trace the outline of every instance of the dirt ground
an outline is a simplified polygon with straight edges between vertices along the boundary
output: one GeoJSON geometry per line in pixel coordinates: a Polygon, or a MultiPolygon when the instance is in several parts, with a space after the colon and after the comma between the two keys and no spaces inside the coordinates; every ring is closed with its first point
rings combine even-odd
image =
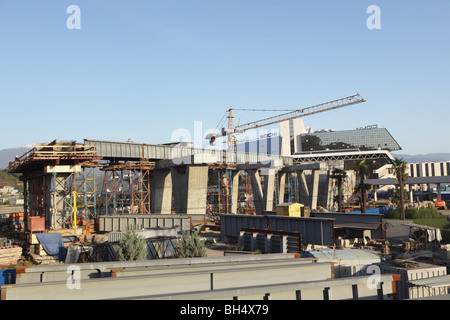
{"type": "Polygon", "coordinates": [[[202,231],[201,233],[200,231],[200,236],[205,239],[207,250],[206,256],[209,257],[224,256],[224,251],[229,250],[231,249],[232,245],[232,244],[225,243],[221,240],[221,236],[220,231],[202,231]]]}

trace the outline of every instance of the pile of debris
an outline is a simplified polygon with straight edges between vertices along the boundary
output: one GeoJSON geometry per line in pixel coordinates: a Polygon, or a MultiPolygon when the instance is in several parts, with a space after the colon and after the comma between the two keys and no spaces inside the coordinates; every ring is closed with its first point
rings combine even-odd
{"type": "Polygon", "coordinates": [[[419,267],[419,263],[411,259],[402,259],[398,258],[393,260],[392,260],[391,264],[395,266],[395,267],[406,268],[414,268],[419,267]]]}
{"type": "Polygon", "coordinates": [[[0,247],[0,265],[8,265],[17,263],[17,261],[21,258],[22,254],[22,247],[21,247],[17,245],[12,245],[10,246],[0,247]]]}

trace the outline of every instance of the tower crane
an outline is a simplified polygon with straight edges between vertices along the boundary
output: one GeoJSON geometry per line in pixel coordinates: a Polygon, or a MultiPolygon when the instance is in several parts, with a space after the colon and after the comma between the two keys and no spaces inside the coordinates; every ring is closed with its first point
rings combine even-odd
{"type": "Polygon", "coordinates": [[[236,141],[235,136],[248,130],[270,125],[284,121],[299,118],[323,112],[348,106],[364,102],[367,101],[358,94],[351,96],[312,106],[301,109],[294,110],[289,112],[263,119],[247,123],[242,125],[234,126],[232,108],[229,108],[228,113],[228,124],[227,128],[222,128],[221,132],[207,135],[206,138],[210,141],[210,145],[215,145],[217,138],[227,136],[228,138],[228,150],[232,151],[236,150],[236,141]]]}

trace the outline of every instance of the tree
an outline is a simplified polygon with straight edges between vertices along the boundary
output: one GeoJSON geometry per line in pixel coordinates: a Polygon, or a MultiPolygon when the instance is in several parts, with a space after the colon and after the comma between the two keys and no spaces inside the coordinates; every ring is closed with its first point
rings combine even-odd
{"type": "Polygon", "coordinates": [[[122,238],[118,242],[118,244],[114,246],[114,248],[117,254],[119,261],[124,261],[147,260],[147,245],[146,240],[142,236],[137,234],[131,227],[127,227],[127,230],[122,238]]]}
{"type": "Polygon", "coordinates": [[[336,181],[338,188],[338,212],[341,212],[342,210],[342,200],[343,196],[342,187],[343,182],[347,176],[347,174],[345,170],[337,168],[334,168],[331,175],[331,178],[336,180],[336,181]]]}
{"type": "Polygon", "coordinates": [[[394,171],[394,173],[396,177],[396,186],[398,183],[399,194],[398,201],[400,220],[405,220],[405,210],[404,206],[405,202],[404,187],[404,182],[408,180],[409,176],[406,172],[407,167],[407,163],[402,157],[401,159],[395,158],[392,164],[392,167],[394,171]]]}
{"type": "Polygon", "coordinates": [[[198,233],[189,234],[189,232],[183,232],[182,237],[178,240],[177,247],[178,253],[180,258],[203,257],[206,255],[206,248],[205,243],[200,237],[198,233]]]}
{"type": "Polygon", "coordinates": [[[365,175],[369,172],[369,167],[366,163],[364,159],[359,161],[355,161],[355,167],[354,169],[357,176],[360,180],[361,201],[361,213],[366,213],[366,187],[364,183],[365,179],[365,175]]]}

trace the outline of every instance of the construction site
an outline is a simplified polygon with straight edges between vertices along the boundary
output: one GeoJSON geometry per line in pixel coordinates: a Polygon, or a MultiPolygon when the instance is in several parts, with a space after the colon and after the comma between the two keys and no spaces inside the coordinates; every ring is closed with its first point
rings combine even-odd
{"type": "MultiPolygon", "coordinates": [[[[1,298],[5,300],[64,299],[208,300],[212,299],[269,300],[328,300],[367,299],[380,300],[440,298],[447,297],[450,278],[447,274],[450,248],[443,243],[439,229],[400,221],[384,220],[385,211],[393,207],[390,199],[377,199],[378,184],[370,184],[371,197],[357,196],[354,189],[361,183],[354,163],[365,161],[370,164],[366,177],[369,182],[373,171],[393,163],[392,149],[379,147],[367,149],[349,143],[342,149],[303,150],[301,146],[308,138],[305,132],[296,133],[304,117],[366,102],[357,94],[351,96],[236,126],[232,107],[227,112],[227,125],[219,131],[204,138],[214,147],[223,138],[224,148],[195,148],[189,143],[154,144],[86,139],[81,142],[56,140],[32,147],[28,152],[11,160],[7,172],[19,174],[23,185],[24,210],[2,215],[2,243],[0,261],[6,268],[0,271],[1,298]],[[130,230],[146,240],[147,259],[121,261],[115,246],[130,230]],[[244,132],[271,125],[280,125],[281,134],[271,141],[270,147],[240,144],[235,137],[244,132]],[[180,240],[184,234],[198,235],[206,246],[203,256],[185,258],[180,253],[180,240]],[[336,169],[346,173],[339,179],[336,169]]],[[[368,128],[357,133],[368,134],[379,128],[368,128]]],[[[438,183],[447,183],[448,176],[438,183]]],[[[386,145],[375,140],[374,145],[386,145]]]]}

